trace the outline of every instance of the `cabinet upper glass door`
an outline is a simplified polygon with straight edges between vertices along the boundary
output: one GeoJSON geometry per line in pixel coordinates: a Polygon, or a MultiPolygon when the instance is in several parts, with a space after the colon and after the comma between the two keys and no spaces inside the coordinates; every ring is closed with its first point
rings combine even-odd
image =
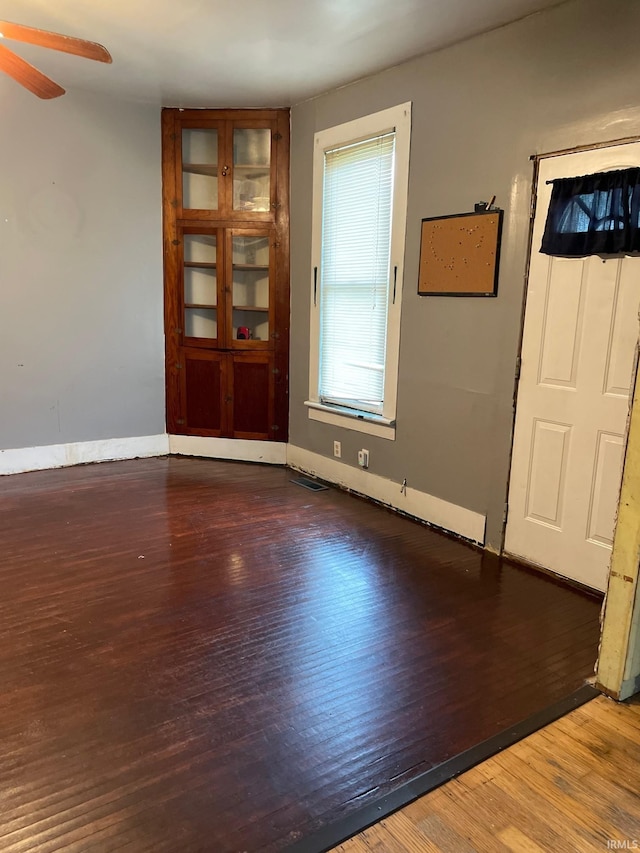
{"type": "Polygon", "coordinates": [[[218,154],[219,142],[218,130],[211,128],[183,128],[181,149],[182,153],[182,209],[201,210],[218,210],[219,206],[218,154]]]}
{"type": "Polygon", "coordinates": [[[184,233],[183,238],[183,295],[184,317],[184,337],[200,339],[200,345],[213,346],[218,337],[217,238],[216,234],[184,233]]]}
{"type": "Polygon", "coordinates": [[[270,338],[271,289],[270,274],[270,236],[250,235],[232,236],[232,336],[235,348],[253,345],[249,342],[268,342],[270,338]]]}
{"type": "Polygon", "coordinates": [[[271,130],[267,128],[241,128],[235,127],[233,133],[233,211],[257,212],[269,212],[271,207],[271,130]]]}

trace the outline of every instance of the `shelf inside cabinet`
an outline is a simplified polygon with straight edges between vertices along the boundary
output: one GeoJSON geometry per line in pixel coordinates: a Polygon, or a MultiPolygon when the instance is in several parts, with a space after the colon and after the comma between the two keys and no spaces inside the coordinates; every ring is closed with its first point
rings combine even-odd
{"type": "Polygon", "coordinates": [[[248,171],[258,171],[262,173],[269,171],[271,167],[269,163],[262,164],[234,164],[234,170],[243,172],[248,171]]]}
{"type": "Polygon", "coordinates": [[[211,176],[217,176],[218,170],[217,164],[207,164],[187,163],[183,163],[182,168],[183,172],[211,176]]]}
{"type": "Polygon", "coordinates": [[[184,306],[185,309],[215,309],[218,307],[217,304],[205,303],[185,303],[184,306]]]}
{"type": "Polygon", "coordinates": [[[233,270],[246,271],[269,271],[269,265],[243,264],[233,263],[233,270]]]}
{"type": "Polygon", "coordinates": [[[239,311],[254,312],[268,312],[269,310],[268,306],[240,305],[233,305],[233,310],[239,311]]]}
{"type": "Polygon", "coordinates": [[[215,269],[217,265],[215,262],[184,261],[184,267],[192,268],[215,269]]]}

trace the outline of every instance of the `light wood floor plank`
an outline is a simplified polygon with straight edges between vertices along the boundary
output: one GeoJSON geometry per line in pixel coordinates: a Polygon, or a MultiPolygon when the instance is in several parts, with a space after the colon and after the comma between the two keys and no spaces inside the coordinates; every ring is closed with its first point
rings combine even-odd
{"type": "Polygon", "coordinates": [[[472,796],[459,803],[468,810],[477,821],[477,815],[482,815],[483,819],[490,822],[490,827],[500,839],[507,838],[514,828],[526,834],[531,841],[547,850],[562,851],[566,840],[564,833],[564,825],[562,821],[551,822],[540,820],[537,815],[522,807],[522,794],[525,793],[529,802],[531,796],[529,792],[515,789],[512,783],[514,778],[508,771],[497,776],[481,788],[475,790],[472,796]]]}
{"type": "Polygon", "coordinates": [[[514,853],[546,853],[550,849],[541,847],[525,835],[516,827],[510,826],[499,834],[500,840],[514,853]]]}
{"type": "Polygon", "coordinates": [[[422,835],[434,845],[438,851],[455,850],[461,853],[474,853],[474,849],[466,837],[465,831],[459,832],[450,819],[449,813],[443,815],[434,813],[420,821],[418,825],[422,835]]]}

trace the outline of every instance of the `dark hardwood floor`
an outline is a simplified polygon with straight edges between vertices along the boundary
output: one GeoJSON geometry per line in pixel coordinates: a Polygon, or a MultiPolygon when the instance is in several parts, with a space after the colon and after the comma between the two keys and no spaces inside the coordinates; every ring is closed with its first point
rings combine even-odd
{"type": "Polygon", "coordinates": [[[159,458],[26,474],[0,478],[0,787],[0,849],[5,853],[105,853],[109,851],[168,853],[277,851],[390,791],[413,776],[493,735],[572,692],[592,673],[598,641],[599,600],[481,552],[337,490],[312,493],[290,483],[290,470],[184,458],[159,458]]]}

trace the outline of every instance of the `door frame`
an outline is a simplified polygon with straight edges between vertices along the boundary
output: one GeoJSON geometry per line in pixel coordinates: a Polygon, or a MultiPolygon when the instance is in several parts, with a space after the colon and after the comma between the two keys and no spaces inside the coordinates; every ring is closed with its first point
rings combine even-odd
{"type": "Polygon", "coordinates": [[[637,347],[635,366],[635,384],[631,409],[626,432],[626,450],[624,458],[622,480],[607,590],[601,617],[601,633],[598,659],[596,665],[596,687],[614,699],[624,700],[640,690],[640,597],[638,593],[640,576],[638,555],[640,550],[640,375],[637,347]]]}
{"type": "MultiPolygon", "coordinates": [[[[622,701],[640,690],[640,568],[637,555],[640,551],[640,409],[640,341],[636,346],[632,396],[625,434],[622,479],[617,511],[610,570],[602,610],[600,643],[596,665],[595,687],[615,699],[622,701]]],[[[640,134],[608,141],[572,147],[529,156],[533,166],[525,279],[513,396],[512,436],[505,496],[505,509],[507,511],[513,453],[513,441],[516,413],[525,316],[529,284],[533,237],[533,228],[537,205],[540,161],[549,158],[640,142],[640,134]]],[[[508,511],[504,512],[500,553],[504,550],[508,511]]]]}
{"type": "MultiPolygon", "coordinates": [[[[505,508],[501,533],[500,552],[519,562],[532,566],[542,572],[546,572],[556,577],[556,573],[537,564],[529,563],[523,558],[505,553],[505,544],[508,514],[508,508],[513,462],[513,443],[517,410],[517,401],[521,375],[520,367],[521,363],[525,321],[528,298],[532,255],[534,223],[537,210],[540,164],[542,160],[640,142],[640,135],[610,141],[571,147],[540,154],[533,154],[529,158],[533,165],[533,171],[529,215],[529,225],[527,241],[527,250],[524,279],[525,283],[520,318],[520,324],[513,392],[513,407],[511,425],[511,444],[509,453],[508,470],[505,494],[505,508]]],[[[583,588],[583,585],[570,579],[564,579],[568,584],[583,588]]],[[[625,454],[628,435],[628,423],[624,448],[625,454]]],[[[592,592],[591,588],[584,587],[592,592]]]]}

